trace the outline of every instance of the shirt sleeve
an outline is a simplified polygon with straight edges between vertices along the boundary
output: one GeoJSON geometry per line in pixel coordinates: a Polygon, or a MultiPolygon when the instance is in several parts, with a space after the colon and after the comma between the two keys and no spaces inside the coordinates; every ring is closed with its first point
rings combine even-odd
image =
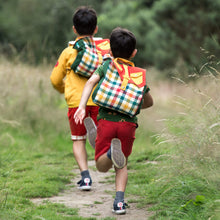
{"type": "Polygon", "coordinates": [[[101,79],[104,75],[103,69],[103,65],[102,65],[100,66],[99,66],[93,74],[99,75],[101,79]]]}
{"type": "Polygon", "coordinates": [[[65,86],[64,79],[66,75],[66,51],[64,50],[61,54],[55,66],[54,67],[50,77],[51,82],[55,89],[59,91],[60,93],[64,93],[64,88],[65,86]]]}

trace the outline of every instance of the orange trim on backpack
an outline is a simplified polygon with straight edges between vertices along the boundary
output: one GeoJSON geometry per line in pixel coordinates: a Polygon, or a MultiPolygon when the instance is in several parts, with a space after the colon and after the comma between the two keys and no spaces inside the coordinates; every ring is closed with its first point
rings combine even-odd
{"type": "Polygon", "coordinates": [[[115,58],[117,59],[114,59],[114,66],[116,67],[120,77],[122,81],[121,88],[123,90],[125,90],[127,85],[127,83],[132,83],[138,86],[139,88],[145,86],[146,84],[146,70],[138,67],[135,67],[133,63],[130,61],[123,59],[119,58],[115,58]],[[118,61],[121,61],[121,63],[118,63],[118,61]],[[129,66],[130,65],[132,66],[129,66]]]}
{"type": "Polygon", "coordinates": [[[108,53],[109,53],[110,47],[110,43],[109,39],[102,39],[100,40],[95,40],[95,42],[97,50],[101,52],[102,56],[108,53]]]}

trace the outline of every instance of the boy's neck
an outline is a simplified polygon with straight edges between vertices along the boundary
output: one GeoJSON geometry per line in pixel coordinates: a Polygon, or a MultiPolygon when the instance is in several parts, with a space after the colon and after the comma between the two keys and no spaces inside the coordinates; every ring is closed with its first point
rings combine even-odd
{"type": "Polygon", "coordinates": [[[79,39],[87,37],[93,37],[93,35],[77,35],[77,39],[79,39]]]}

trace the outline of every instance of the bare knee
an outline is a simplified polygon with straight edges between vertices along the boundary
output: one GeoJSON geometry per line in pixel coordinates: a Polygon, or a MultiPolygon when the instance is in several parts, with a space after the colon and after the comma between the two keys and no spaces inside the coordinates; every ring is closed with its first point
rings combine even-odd
{"type": "Polygon", "coordinates": [[[108,158],[106,153],[102,155],[96,160],[96,167],[99,172],[108,172],[110,168],[111,170],[112,166],[112,161],[108,158]]]}
{"type": "Polygon", "coordinates": [[[104,172],[104,173],[108,172],[109,168],[102,166],[99,165],[99,163],[96,163],[96,167],[99,172],[104,172]]]}
{"type": "Polygon", "coordinates": [[[112,167],[113,166],[108,166],[104,165],[104,167],[102,163],[100,163],[96,162],[96,167],[99,172],[105,173],[109,171],[112,167]]]}

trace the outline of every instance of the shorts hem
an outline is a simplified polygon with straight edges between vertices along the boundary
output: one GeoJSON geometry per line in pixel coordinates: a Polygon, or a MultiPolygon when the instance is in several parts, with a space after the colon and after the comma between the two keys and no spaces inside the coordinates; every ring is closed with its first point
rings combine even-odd
{"type": "Polygon", "coordinates": [[[85,140],[87,137],[87,135],[81,136],[79,136],[71,135],[71,140],[85,140]]]}

